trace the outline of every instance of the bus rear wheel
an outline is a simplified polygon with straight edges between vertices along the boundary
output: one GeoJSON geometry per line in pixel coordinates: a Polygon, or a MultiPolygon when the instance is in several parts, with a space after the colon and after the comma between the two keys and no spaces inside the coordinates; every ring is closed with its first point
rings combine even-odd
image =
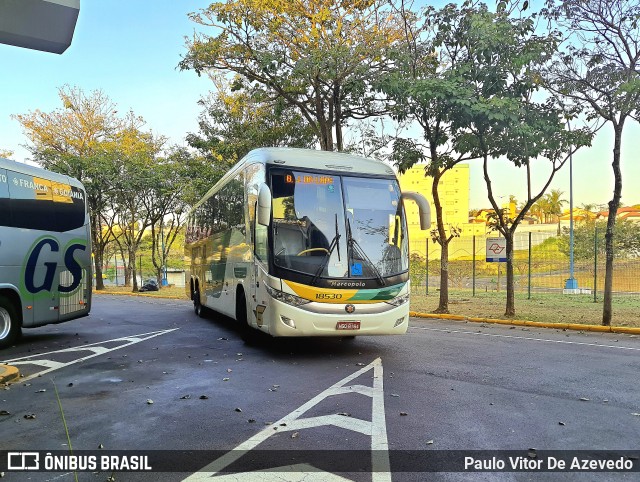
{"type": "Polygon", "coordinates": [[[196,288],[193,294],[193,299],[194,311],[196,315],[200,317],[204,317],[203,308],[202,303],[201,305],[200,293],[198,288],[196,288]]]}
{"type": "Polygon", "coordinates": [[[17,311],[13,303],[8,299],[0,295],[0,348],[6,347],[12,345],[17,340],[21,333],[21,326],[17,311]]]}

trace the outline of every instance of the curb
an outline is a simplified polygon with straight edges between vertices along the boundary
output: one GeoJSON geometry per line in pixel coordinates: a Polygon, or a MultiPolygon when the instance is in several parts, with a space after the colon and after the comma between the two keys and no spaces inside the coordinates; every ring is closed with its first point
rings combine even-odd
{"type": "Polygon", "coordinates": [[[19,370],[15,367],[8,365],[0,365],[0,384],[10,383],[19,379],[20,377],[19,370]]]}
{"type": "Polygon", "coordinates": [[[598,325],[587,325],[572,323],[551,323],[530,321],[518,320],[511,320],[471,317],[447,314],[436,314],[416,312],[410,311],[409,315],[413,317],[435,319],[440,319],[486,323],[521,326],[570,330],[599,332],[616,333],[631,334],[640,335],[640,328],[632,327],[604,326],[598,325]]]}

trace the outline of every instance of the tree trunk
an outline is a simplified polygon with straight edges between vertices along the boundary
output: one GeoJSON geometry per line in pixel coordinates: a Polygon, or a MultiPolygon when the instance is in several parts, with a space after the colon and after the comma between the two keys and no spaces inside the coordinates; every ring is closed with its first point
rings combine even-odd
{"type": "Polygon", "coordinates": [[[333,143],[333,118],[331,117],[327,120],[325,113],[325,104],[321,94],[321,89],[318,85],[314,86],[316,91],[315,96],[315,116],[317,120],[320,133],[320,142],[321,150],[326,151],[333,151],[334,146],[333,143]]]}
{"type": "Polygon", "coordinates": [[[620,166],[621,148],[621,141],[624,122],[624,117],[618,123],[614,123],[614,145],[612,166],[614,175],[614,189],[613,198],[609,203],[609,210],[605,238],[605,255],[606,261],[604,291],[603,317],[602,322],[603,326],[610,326],[612,318],[612,300],[614,249],[614,229],[617,216],[617,211],[620,204],[622,185],[622,178],[620,166]]]}
{"type": "Polygon", "coordinates": [[[103,256],[104,248],[99,242],[98,235],[100,227],[100,224],[97,216],[91,215],[91,226],[90,230],[91,234],[94,258],[94,264],[95,284],[96,290],[104,290],[104,283],[102,277],[103,256]]]}
{"type": "Polygon", "coordinates": [[[435,311],[435,313],[449,314],[448,303],[448,246],[449,242],[445,239],[443,243],[441,243],[440,277],[440,288],[439,303],[438,307],[435,311]]]}
{"type": "Polygon", "coordinates": [[[130,287],[131,285],[131,268],[128,262],[123,257],[123,266],[124,286],[126,287],[130,287]]]}
{"type": "Polygon", "coordinates": [[[135,251],[131,250],[129,252],[129,257],[130,271],[132,275],[132,292],[138,292],[139,290],[137,281],[136,262],[135,264],[136,259],[136,255],[135,251]]]}
{"type": "Polygon", "coordinates": [[[505,229],[505,235],[507,252],[506,273],[507,278],[506,281],[506,291],[507,289],[505,316],[508,317],[514,317],[516,313],[515,306],[514,272],[513,265],[514,250],[513,233],[510,229],[505,229]]]}
{"type": "Polygon", "coordinates": [[[440,270],[440,286],[439,303],[435,313],[449,313],[448,304],[448,246],[449,242],[445,228],[442,211],[442,205],[439,196],[438,188],[440,179],[443,173],[439,172],[433,176],[432,189],[432,196],[436,213],[437,231],[437,240],[441,247],[440,270]]]}
{"type": "Polygon", "coordinates": [[[339,152],[343,150],[343,144],[342,121],[342,115],[340,97],[340,84],[334,86],[333,95],[333,103],[335,111],[334,115],[335,121],[336,143],[336,147],[339,152]]]}

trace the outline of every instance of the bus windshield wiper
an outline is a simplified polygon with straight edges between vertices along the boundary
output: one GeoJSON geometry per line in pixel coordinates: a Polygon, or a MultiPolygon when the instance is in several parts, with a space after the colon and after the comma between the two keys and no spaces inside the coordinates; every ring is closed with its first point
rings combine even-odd
{"type": "Polygon", "coordinates": [[[330,244],[328,249],[322,262],[318,267],[312,279],[310,284],[314,285],[317,279],[327,265],[330,259],[332,252],[337,248],[338,261],[341,261],[340,253],[339,242],[341,236],[338,229],[338,217],[336,212],[335,214],[335,235],[330,244]]]}
{"type": "Polygon", "coordinates": [[[349,219],[347,219],[347,237],[348,259],[348,264],[350,264],[353,258],[354,251],[362,261],[363,260],[367,262],[374,274],[379,284],[383,286],[386,284],[382,275],[374,263],[370,259],[366,254],[357,241],[353,237],[349,219]]]}

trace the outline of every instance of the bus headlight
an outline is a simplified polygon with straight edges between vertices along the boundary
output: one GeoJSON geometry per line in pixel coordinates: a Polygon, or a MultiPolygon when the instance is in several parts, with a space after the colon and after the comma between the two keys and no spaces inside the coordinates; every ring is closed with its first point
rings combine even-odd
{"type": "Polygon", "coordinates": [[[407,293],[408,294],[401,295],[394,298],[385,302],[388,304],[398,307],[409,301],[409,294],[407,293]]]}
{"type": "Polygon", "coordinates": [[[293,306],[300,306],[305,304],[310,303],[310,300],[305,299],[292,294],[286,293],[276,289],[269,286],[265,283],[265,287],[267,291],[270,296],[277,300],[293,306]]]}

